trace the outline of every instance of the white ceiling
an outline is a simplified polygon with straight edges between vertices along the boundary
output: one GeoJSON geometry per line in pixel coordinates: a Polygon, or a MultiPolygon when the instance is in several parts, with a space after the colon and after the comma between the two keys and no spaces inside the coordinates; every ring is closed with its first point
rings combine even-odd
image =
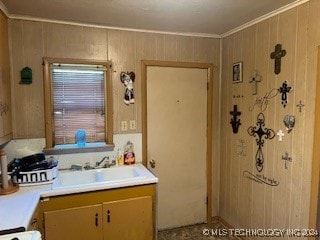
{"type": "Polygon", "coordinates": [[[215,36],[220,36],[233,30],[256,19],[278,10],[307,1],[299,0],[0,0],[10,17],[15,18],[41,18],[49,20],[65,21],[77,23],[99,25],[111,27],[120,28],[189,34],[215,36]]]}

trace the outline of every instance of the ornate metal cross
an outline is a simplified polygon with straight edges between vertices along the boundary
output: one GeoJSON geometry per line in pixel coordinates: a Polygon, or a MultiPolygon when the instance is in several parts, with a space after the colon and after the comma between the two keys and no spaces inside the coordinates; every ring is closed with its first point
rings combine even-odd
{"type": "Polygon", "coordinates": [[[271,59],[274,59],[275,61],[275,68],[274,70],[275,74],[279,74],[281,71],[281,58],[285,56],[286,54],[286,50],[282,49],[282,45],[280,44],[276,44],[275,49],[275,51],[270,54],[271,59]]]}
{"type": "Polygon", "coordinates": [[[257,83],[260,82],[261,82],[261,76],[257,74],[259,73],[256,70],[250,78],[249,84],[250,83],[254,84],[251,86],[253,86],[252,89],[252,94],[255,95],[257,94],[257,83]]]}
{"type": "Polygon", "coordinates": [[[284,156],[282,156],[282,160],[286,161],[285,162],[285,169],[288,169],[287,162],[292,162],[292,158],[290,157],[289,156],[288,152],[286,151],[284,156]]]}
{"type": "Polygon", "coordinates": [[[265,128],[265,117],[263,113],[262,112],[258,114],[256,126],[253,126],[249,127],[247,131],[250,136],[256,137],[256,142],[258,147],[255,158],[256,162],[256,169],[260,172],[262,171],[264,162],[264,158],[262,150],[263,144],[264,146],[265,139],[273,139],[275,136],[275,132],[271,129],[265,128]]]}
{"type": "Polygon", "coordinates": [[[241,115],[241,112],[238,112],[237,107],[237,105],[234,105],[233,107],[233,111],[230,111],[230,113],[233,117],[230,122],[231,126],[232,124],[233,133],[237,133],[238,131],[239,126],[241,125],[240,121],[241,120],[236,118],[241,115]]]}
{"type": "Polygon", "coordinates": [[[299,112],[302,112],[302,107],[306,106],[302,103],[301,99],[299,102],[300,103],[295,106],[299,108],[299,112]]]}
{"type": "Polygon", "coordinates": [[[281,87],[278,90],[280,94],[281,92],[281,102],[283,106],[283,107],[287,107],[286,106],[288,102],[287,97],[287,93],[290,93],[292,91],[292,87],[288,86],[288,85],[287,81],[284,81],[281,87]]]}

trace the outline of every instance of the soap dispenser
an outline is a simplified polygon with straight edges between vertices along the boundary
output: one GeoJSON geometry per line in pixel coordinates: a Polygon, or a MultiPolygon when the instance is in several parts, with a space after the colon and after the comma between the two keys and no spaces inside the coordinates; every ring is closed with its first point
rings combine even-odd
{"type": "Polygon", "coordinates": [[[124,163],[124,159],[122,151],[119,149],[118,150],[118,154],[117,159],[118,165],[123,165],[124,163]]]}

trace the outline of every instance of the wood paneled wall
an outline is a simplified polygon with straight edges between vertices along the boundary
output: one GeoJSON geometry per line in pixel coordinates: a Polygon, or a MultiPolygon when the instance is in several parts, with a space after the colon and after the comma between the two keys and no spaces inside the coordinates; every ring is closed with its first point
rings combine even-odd
{"type": "MultiPolygon", "coordinates": [[[[141,132],[141,107],[140,90],[141,60],[159,60],[193,62],[207,62],[219,67],[220,43],[219,39],[149,33],[115,30],[49,23],[10,19],[11,58],[12,64],[12,82],[13,104],[15,108],[13,112],[13,120],[14,138],[31,138],[44,137],[43,100],[42,67],[42,57],[77,58],[103,60],[109,60],[113,61],[114,127],[115,133],[120,133],[120,122],[124,120],[137,120],[137,130],[132,132],[141,132]],[[136,104],[127,106],[123,103],[124,88],[119,79],[120,71],[133,71],[137,74],[134,85],[136,104]],[[25,66],[31,67],[33,71],[33,83],[29,85],[19,85],[20,71],[25,66]]],[[[217,69],[215,76],[218,85],[219,72],[217,69]]]]}
{"type": "Polygon", "coordinates": [[[12,77],[13,137],[25,139],[34,138],[44,138],[44,104],[42,70],[42,57],[95,59],[96,60],[110,60],[113,64],[113,69],[114,133],[122,133],[141,132],[141,60],[153,60],[212,63],[216,67],[214,71],[213,98],[213,121],[212,125],[214,130],[213,145],[214,152],[213,167],[213,183],[214,187],[213,198],[213,215],[217,215],[219,198],[219,169],[218,165],[219,157],[219,94],[220,84],[219,80],[220,62],[220,39],[160,34],[105,29],[50,23],[10,19],[9,24],[11,48],[12,77]],[[124,87],[120,81],[119,76],[121,71],[134,71],[136,75],[134,86],[136,103],[127,107],[123,102],[124,87]],[[27,65],[33,70],[33,83],[29,85],[20,85],[20,70],[27,65]],[[136,120],[137,131],[122,132],[120,128],[120,121],[136,120]]]}
{"type": "Polygon", "coordinates": [[[235,227],[248,228],[308,228],[309,217],[313,136],[317,55],[317,47],[320,43],[320,21],[318,17],[320,10],[320,1],[316,0],[311,1],[275,16],[222,39],[222,72],[221,133],[221,141],[220,216],[235,227]],[[281,94],[269,99],[265,112],[265,127],[273,129],[277,133],[280,128],[286,133],[281,143],[277,136],[271,140],[266,140],[263,147],[264,161],[264,167],[261,173],[256,170],[255,163],[255,157],[257,149],[256,140],[248,134],[247,129],[251,126],[256,126],[257,116],[261,111],[256,106],[252,112],[248,109],[254,105],[256,99],[263,96],[272,89],[279,88],[286,79],[294,91],[288,94],[288,105],[284,108],[281,104],[281,94]],[[270,55],[278,42],[287,51],[286,56],[282,58],[281,73],[277,75],[274,72],[274,60],[270,59],[270,55]],[[273,178],[278,181],[280,185],[274,187],[256,182],[245,177],[243,171],[248,171],[254,174],[258,173],[268,178],[273,178]],[[230,122],[233,105],[238,105],[238,109],[241,113],[241,123],[238,134],[233,134],[230,122]],[[243,83],[232,84],[232,64],[239,61],[243,61],[243,83]],[[256,69],[262,77],[262,82],[258,84],[258,95],[252,95],[252,87],[248,79],[256,69]],[[294,115],[296,119],[295,127],[291,133],[287,133],[283,121],[285,115],[294,115]],[[246,156],[237,154],[237,146],[240,139],[246,143],[246,156]],[[292,158],[286,170],[282,157],[287,151],[292,158]],[[305,104],[300,113],[296,105],[300,100],[305,104]]]}
{"type": "Polygon", "coordinates": [[[0,145],[9,141],[12,137],[12,123],[11,114],[12,110],[11,105],[10,77],[10,68],[9,53],[8,30],[8,19],[4,13],[0,9],[0,105],[1,103],[0,109],[1,113],[0,118],[0,145]],[[7,112],[3,112],[3,106],[9,106],[7,112]]]}

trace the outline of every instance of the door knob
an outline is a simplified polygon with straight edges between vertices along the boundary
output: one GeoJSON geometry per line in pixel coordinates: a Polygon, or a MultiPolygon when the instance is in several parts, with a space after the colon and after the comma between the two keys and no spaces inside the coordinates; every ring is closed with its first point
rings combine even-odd
{"type": "Polygon", "coordinates": [[[151,159],[149,162],[149,163],[151,167],[151,168],[155,168],[155,166],[156,164],[154,159],[151,159]]]}

